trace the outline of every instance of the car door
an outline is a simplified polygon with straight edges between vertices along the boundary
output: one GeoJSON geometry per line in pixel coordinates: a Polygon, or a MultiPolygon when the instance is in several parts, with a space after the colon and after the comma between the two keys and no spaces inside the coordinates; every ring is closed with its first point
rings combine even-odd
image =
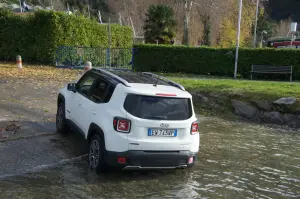
{"type": "Polygon", "coordinates": [[[105,113],[106,104],[109,100],[112,94],[112,88],[113,88],[109,81],[104,78],[100,76],[98,76],[98,77],[95,81],[95,82],[91,88],[88,98],[83,99],[82,101],[85,106],[84,107],[84,112],[83,110],[81,114],[83,118],[89,118],[80,120],[80,127],[86,132],[87,132],[91,123],[92,122],[93,122],[99,125],[97,121],[99,121],[99,119],[104,117],[105,113]]]}
{"type": "Polygon", "coordinates": [[[83,75],[83,76],[78,82],[76,85],[76,92],[73,94],[72,99],[69,100],[70,104],[70,108],[69,113],[71,119],[75,124],[76,126],[80,128],[81,131],[85,132],[83,128],[82,127],[83,120],[87,120],[90,119],[83,116],[86,115],[87,107],[88,106],[86,102],[86,101],[89,97],[89,92],[90,94],[91,89],[97,78],[97,75],[92,72],[88,72],[83,75]]]}

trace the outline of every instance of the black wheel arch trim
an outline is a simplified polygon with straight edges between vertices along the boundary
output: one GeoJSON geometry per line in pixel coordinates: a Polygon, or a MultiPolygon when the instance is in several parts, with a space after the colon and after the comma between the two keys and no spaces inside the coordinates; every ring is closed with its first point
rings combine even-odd
{"type": "Polygon", "coordinates": [[[66,120],[68,124],[71,128],[72,129],[76,132],[79,133],[85,140],[85,134],[72,120],[68,119],[66,119],[66,120]]]}
{"type": "Polygon", "coordinates": [[[64,104],[65,102],[65,98],[60,92],[57,99],[57,105],[59,105],[59,103],[61,100],[64,104]]]}
{"type": "Polygon", "coordinates": [[[87,141],[89,142],[93,135],[96,133],[99,135],[103,142],[103,143],[105,147],[105,138],[103,130],[96,124],[95,123],[91,123],[89,129],[87,137],[87,141]]]}

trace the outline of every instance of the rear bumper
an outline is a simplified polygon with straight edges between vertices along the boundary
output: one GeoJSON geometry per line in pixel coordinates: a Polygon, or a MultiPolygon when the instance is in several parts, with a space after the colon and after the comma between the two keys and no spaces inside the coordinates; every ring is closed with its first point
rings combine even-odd
{"type": "Polygon", "coordinates": [[[196,161],[197,153],[192,152],[188,151],[135,151],[117,152],[113,152],[107,151],[105,158],[105,162],[110,166],[120,168],[118,169],[130,170],[153,169],[170,169],[183,168],[190,167],[194,165],[196,161]],[[126,158],[126,163],[122,164],[118,162],[118,157],[122,157],[126,158]],[[193,162],[189,164],[188,161],[192,156],[193,162]]]}

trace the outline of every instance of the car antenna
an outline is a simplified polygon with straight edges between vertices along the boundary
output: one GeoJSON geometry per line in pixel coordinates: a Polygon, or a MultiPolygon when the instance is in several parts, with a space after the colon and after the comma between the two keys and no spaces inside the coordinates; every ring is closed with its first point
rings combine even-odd
{"type": "Polygon", "coordinates": [[[161,76],[157,75],[157,79],[154,85],[152,85],[156,87],[158,83],[159,79],[159,77],[161,76]]]}

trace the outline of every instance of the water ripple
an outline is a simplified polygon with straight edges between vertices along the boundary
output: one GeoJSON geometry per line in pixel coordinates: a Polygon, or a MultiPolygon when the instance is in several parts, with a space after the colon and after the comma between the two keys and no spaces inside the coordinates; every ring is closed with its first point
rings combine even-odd
{"type": "Polygon", "coordinates": [[[201,152],[198,157],[198,161],[194,168],[176,171],[161,171],[145,173],[119,173],[115,172],[96,176],[92,171],[88,171],[86,162],[68,162],[50,167],[38,167],[29,174],[22,176],[0,179],[0,189],[1,197],[6,198],[104,198],[185,198],[228,198],[233,199],[246,198],[250,199],[257,198],[271,199],[276,198],[300,198],[300,159],[299,155],[300,143],[300,134],[290,132],[292,130],[271,126],[256,125],[240,122],[232,122],[215,119],[202,121],[201,132],[201,152]]]}

